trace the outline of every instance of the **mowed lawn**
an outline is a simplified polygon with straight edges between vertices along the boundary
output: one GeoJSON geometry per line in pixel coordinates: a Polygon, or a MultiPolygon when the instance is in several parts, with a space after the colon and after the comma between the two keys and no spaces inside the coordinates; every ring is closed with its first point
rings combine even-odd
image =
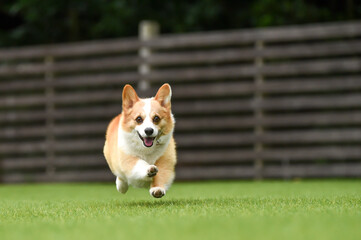
{"type": "Polygon", "coordinates": [[[294,182],[272,181],[256,182],[234,181],[183,183],[176,183],[163,199],[153,199],[146,189],[138,189],[130,188],[127,194],[123,195],[117,192],[114,184],[62,184],[0,185],[0,239],[115,239],[266,239],[328,239],[361,239],[361,180],[300,181],[294,182]]]}

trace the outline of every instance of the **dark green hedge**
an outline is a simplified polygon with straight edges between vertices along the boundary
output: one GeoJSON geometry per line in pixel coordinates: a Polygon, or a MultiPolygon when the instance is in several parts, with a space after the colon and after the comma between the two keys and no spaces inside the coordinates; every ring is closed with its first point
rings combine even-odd
{"type": "Polygon", "coordinates": [[[52,0],[0,0],[0,47],[13,46],[97,39],[131,36],[137,35],[137,27],[140,20],[151,19],[160,22],[162,33],[173,33],[224,29],[245,28],[267,26],[296,24],[316,22],[348,20],[361,18],[361,1],[353,0],[257,0],[253,1],[247,0],[230,1],[224,0],[201,0],[195,1],[185,0],[52,0]]]}

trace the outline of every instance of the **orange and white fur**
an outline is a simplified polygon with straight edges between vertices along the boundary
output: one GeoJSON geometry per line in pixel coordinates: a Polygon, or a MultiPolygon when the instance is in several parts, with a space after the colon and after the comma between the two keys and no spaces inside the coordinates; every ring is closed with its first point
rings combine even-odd
{"type": "Polygon", "coordinates": [[[104,147],[104,155],[112,172],[116,177],[116,187],[119,192],[126,193],[129,185],[136,187],[150,187],[149,193],[156,198],[162,198],[171,185],[175,176],[176,153],[175,144],[173,137],[173,132],[175,121],[171,111],[171,88],[169,84],[164,84],[158,91],[154,98],[141,99],[130,85],[126,85],[123,90],[122,99],[122,113],[115,117],[108,126],[106,134],[106,139],[104,147]]]}

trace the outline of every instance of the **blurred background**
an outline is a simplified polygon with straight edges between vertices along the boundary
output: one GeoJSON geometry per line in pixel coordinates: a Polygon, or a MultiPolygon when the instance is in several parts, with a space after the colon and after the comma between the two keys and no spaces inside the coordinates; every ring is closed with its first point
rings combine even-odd
{"type": "Polygon", "coordinates": [[[173,89],[173,111],[177,121],[175,134],[178,150],[177,180],[222,179],[260,179],[271,178],[284,179],[307,178],[360,178],[361,172],[361,2],[352,0],[340,1],[273,0],[235,1],[204,0],[196,1],[120,1],[86,0],[75,1],[5,0],[0,2],[0,182],[85,181],[114,181],[102,154],[105,130],[110,119],[121,111],[121,90],[126,83],[132,84],[143,97],[152,96],[163,83],[169,82],[173,89]]]}
{"type": "Polygon", "coordinates": [[[192,1],[188,0],[158,1],[111,0],[107,1],[101,0],[58,1],[54,0],[43,1],[39,0],[2,0],[0,6],[0,46],[4,47],[41,44],[58,43],[88,40],[134,36],[138,35],[138,23],[145,19],[152,19],[161,24],[161,33],[177,33],[229,29],[250,28],[311,23],[318,22],[341,21],[360,19],[361,13],[361,2],[353,0],[338,1],[334,0],[276,0],[234,1],[206,0],[192,1]]]}

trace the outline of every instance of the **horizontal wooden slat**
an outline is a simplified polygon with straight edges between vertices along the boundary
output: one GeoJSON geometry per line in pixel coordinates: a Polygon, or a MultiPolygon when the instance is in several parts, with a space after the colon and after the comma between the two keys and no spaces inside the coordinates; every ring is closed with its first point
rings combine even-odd
{"type": "MultiPolygon", "coordinates": [[[[88,122],[80,123],[56,124],[53,132],[55,136],[72,136],[94,134],[105,134],[106,128],[110,121],[110,120],[105,122],[89,123],[88,122]]],[[[46,128],[45,123],[43,126],[23,127],[8,127],[4,129],[0,129],[0,139],[9,138],[37,137],[41,136],[45,137],[46,133],[46,128]]]]}
{"type": "Polygon", "coordinates": [[[154,82],[165,81],[188,81],[192,80],[229,78],[244,77],[251,77],[258,73],[268,76],[283,76],[303,74],[325,74],[349,72],[357,72],[361,70],[361,59],[357,58],[346,58],[342,59],[297,61],[284,63],[269,63],[257,68],[255,65],[233,65],[218,67],[217,68],[211,67],[186,68],[180,69],[154,70],[149,74],[149,80],[154,82]]]}
{"type": "MultiPolygon", "coordinates": [[[[86,103],[95,103],[103,101],[118,101],[121,106],[121,90],[102,90],[100,91],[86,91],[71,93],[56,94],[53,100],[55,104],[65,104],[86,103]]],[[[19,97],[13,96],[7,96],[0,99],[0,107],[5,106],[5,107],[22,106],[40,106],[45,104],[47,100],[45,95],[36,94],[38,95],[24,96],[19,97]]]]}
{"type": "Polygon", "coordinates": [[[30,126],[24,127],[12,127],[0,128],[0,139],[15,138],[34,137],[41,136],[45,136],[46,134],[46,129],[45,125],[41,126],[34,126],[28,127],[30,126]]]}
{"type": "Polygon", "coordinates": [[[62,57],[84,56],[89,55],[102,54],[118,52],[122,52],[137,51],[140,45],[139,39],[135,38],[128,38],[130,39],[114,40],[109,40],[86,42],[82,42],[63,44],[45,45],[41,46],[27,47],[23,47],[4,49],[0,50],[0,60],[25,59],[39,58],[49,56],[62,57]]]}
{"type": "Polygon", "coordinates": [[[220,165],[221,166],[194,167],[188,167],[176,168],[176,180],[195,180],[216,179],[231,179],[248,178],[252,178],[255,172],[253,166],[224,166],[220,165]]]}
{"type": "Polygon", "coordinates": [[[6,76],[19,75],[24,75],[41,74],[45,72],[47,67],[46,68],[45,64],[39,63],[24,63],[22,64],[10,65],[6,65],[0,66],[0,76],[2,77],[6,76]]]}
{"type": "Polygon", "coordinates": [[[180,131],[187,131],[218,130],[234,130],[253,127],[257,125],[262,125],[266,127],[275,127],[279,128],[296,127],[302,126],[303,127],[325,126],[334,125],[361,125],[361,111],[344,111],[342,112],[311,113],[293,114],[279,114],[267,115],[260,119],[258,119],[252,116],[224,116],[202,117],[181,117],[177,118],[176,127],[177,132],[180,131]]]}
{"type": "Polygon", "coordinates": [[[85,103],[90,103],[104,101],[118,101],[120,106],[122,97],[121,92],[120,90],[104,90],[102,91],[85,91],[77,93],[71,93],[59,94],[54,97],[54,101],[55,103],[64,104],[85,103]]]}
{"type": "MultiPolygon", "coordinates": [[[[119,87],[119,91],[121,94],[121,86],[127,83],[130,84],[134,84],[139,78],[138,72],[123,72],[119,73],[115,73],[89,74],[76,76],[58,77],[54,78],[53,87],[58,88],[72,88],[76,87],[97,86],[97,87],[111,85],[109,86],[118,85],[119,87]]],[[[23,79],[21,80],[9,80],[0,82],[0,92],[17,91],[44,90],[46,86],[45,79],[23,79]]]]}
{"type": "Polygon", "coordinates": [[[297,61],[286,63],[277,63],[267,64],[260,68],[260,73],[270,76],[298,75],[313,74],[328,74],[350,72],[359,72],[361,69],[361,59],[356,57],[354,58],[341,58],[337,59],[315,60],[307,60],[297,61]]]}
{"type": "Polygon", "coordinates": [[[25,91],[41,89],[45,89],[46,85],[44,79],[25,79],[21,80],[12,80],[0,81],[0,92],[4,92],[5,93],[9,91],[25,91]]]}
{"type": "Polygon", "coordinates": [[[247,161],[253,161],[256,155],[254,151],[249,149],[226,149],[228,150],[221,149],[211,150],[213,149],[205,150],[184,150],[180,149],[177,151],[178,157],[178,164],[180,165],[191,164],[189,165],[196,164],[205,164],[205,165],[217,163],[220,164],[233,163],[247,161]]]}
{"type": "Polygon", "coordinates": [[[79,151],[83,151],[85,150],[90,151],[99,150],[99,152],[101,152],[103,148],[105,140],[105,136],[101,138],[95,139],[86,139],[66,140],[59,140],[57,141],[55,146],[54,147],[55,151],[59,152],[66,151],[75,151],[75,152],[79,151]]]}
{"type": "Polygon", "coordinates": [[[44,152],[46,149],[46,143],[41,141],[33,141],[31,142],[26,142],[6,143],[1,143],[0,146],[0,154],[4,154],[17,153],[17,154],[21,153],[25,153],[44,152]]]}
{"type": "Polygon", "coordinates": [[[54,165],[58,167],[82,167],[97,166],[107,168],[107,164],[102,152],[99,152],[99,154],[85,155],[78,155],[72,156],[74,155],[64,156],[57,156],[54,161],[54,165]]]}
{"type": "Polygon", "coordinates": [[[224,116],[202,117],[179,117],[178,119],[176,114],[176,123],[175,128],[177,132],[188,131],[193,131],[216,130],[235,130],[245,128],[249,128],[253,127],[257,124],[256,119],[252,116],[224,116]]]}
{"type": "MultiPolygon", "coordinates": [[[[212,83],[195,84],[182,86],[184,85],[175,86],[172,92],[173,101],[175,99],[190,98],[188,99],[202,98],[232,96],[246,95],[253,94],[256,90],[261,91],[264,93],[291,93],[314,92],[340,91],[361,89],[361,76],[348,76],[344,77],[331,77],[326,79],[314,78],[293,79],[275,80],[266,80],[261,86],[257,86],[252,82],[248,82],[212,83]]],[[[158,88],[153,88],[150,92],[156,92],[158,88]]]]}
{"type": "Polygon", "coordinates": [[[238,146],[248,144],[252,144],[255,140],[253,133],[239,133],[212,133],[206,134],[208,133],[190,134],[176,134],[176,138],[177,146],[181,148],[184,147],[227,147],[238,146]]]}
{"type": "Polygon", "coordinates": [[[43,74],[49,71],[56,73],[88,71],[119,69],[132,67],[136,67],[140,63],[140,59],[136,56],[128,56],[126,57],[119,57],[105,58],[86,60],[88,59],[80,60],[74,60],[59,62],[55,62],[51,65],[43,63],[21,63],[12,65],[8,65],[0,66],[0,76],[22,75],[43,74]]]}
{"type": "Polygon", "coordinates": [[[106,107],[95,106],[93,107],[70,108],[60,108],[55,112],[54,113],[54,118],[58,120],[84,119],[90,120],[92,118],[100,118],[107,119],[111,120],[111,118],[117,116],[121,111],[121,103],[117,104],[113,104],[106,107]]]}
{"type": "Polygon", "coordinates": [[[326,160],[361,160],[361,148],[357,146],[343,146],[335,145],[337,146],[317,147],[300,147],[298,148],[290,147],[279,149],[266,149],[262,152],[254,156],[267,160],[319,160],[319,159],[326,160]]]}
{"type": "Polygon", "coordinates": [[[48,162],[46,158],[44,157],[39,157],[37,158],[31,157],[27,158],[2,158],[1,163],[2,168],[7,170],[24,169],[44,168],[45,168],[48,162]]]}
{"type": "Polygon", "coordinates": [[[265,149],[261,152],[256,152],[251,149],[219,149],[211,150],[213,149],[205,150],[186,150],[178,149],[178,159],[179,165],[195,165],[200,164],[205,165],[218,163],[218,164],[250,162],[256,159],[262,159],[265,161],[285,161],[306,160],[310,161],[319,160],[361,160],[361,148],[356,146],[339,146],[330,146],[322,147],[324,146],[310,147],[292,147],[272,149],[265,149]]]}
{"type": "MultiPolygon", "coordinates": [[[[101,150],[104,144],[104,140],[103,139],[93,139],[61,140],[57,140],[54,149],[57,151],[74,151],[93,150],[97,149],[101,150]]],[[[5,143],[0,144],[0,154],[24,153],[44,152],[47,147],[46,141],[33,141],[31,142],[27,142],[5,143]]]]}
{"type": "Polygon", "coordinates": [[[316,96],[284,97],[268,98],[262,102],[255,102],[254,105],[256,107],[262,108],[266,110],[291,110],[314,109],[322,109],[326,108],[328,109],[353,108],[361,106],[361,94],[332,94],[334,95],[316,96]]]}
{"type": "Polygon", "coordinates": [[[26,122],[36,121],[45,120],[46,116],[45,109],[44,111],[40,110],[34,110],[28,111],[30,110],[20,111],[12,111],[8,110],[10,111],[1,112],[0,117],[0,124],[1,122],[3,123],[26,122]]]}
{"type": "Polygon", "coordinates": [[[341,77],[329,77],[326,79],[313,78],[295,79],[274,80],[270,81],[265,81],[262,86],[258,86],[259,90],[265,93],[291,93],[314,92],[342,91],[349,90],[353,90],[353,91],[361,89],[361,76],[343,76],[341,77]]]}
{"type": "Polygon", "coordinates": [[[319,143],[342,142],[361,142],[361,129],[357,128],[352,129],[348,129],[326,130],[298,130],[279,132],[268,132],[258,138],[263,142],[268,143],[319,143]]]}
{"type": "MultiPolygon", "coordinates": [[[[219,83],[197,84],[188,85],[183,86],[181,85],[177,86],[172,89],[172,99],[183,99],[181,98],[190,99],[216,97],[233,96],[251,94],[255,91],[255,87],[254,83],[246,82],[233,82],[231,83],[219,83]]],[[[158,90],[154,87],[151,92],[155,92],[158,90]]]]}
{"type": "Polygon", "coordinates": [[[101,58],[92,59],[76,60],[59,62],[55,62],[51,67],[54,72],[63,72],[86,71],[90,71],[106,69],[117,69],[122,68],[137,67],[141,60],[136,54],[132,56],[113,57],[101,58]]]}
{"type": "Polygon", "coordinates": [[[190,102],[179,102],[173,103],[173,110],[175,114],[189,115],[200,114],[211,114],[242,112],[249,111],[253,109],[263,109],[268,111],[275,110],[291,110],[314,109],[336,109],[361,107],[361,94],[332,94],[334,95],[316,96],[300,96],[278,97],[266,98],[262,101],[248,100],[205,100],[190,102]]]}
{"type": "Polygon", "coordinates": [[[241,44],[253,42],[257,40],[262,40],[268,42],[282,42],[307,40],[342,37],[353,37],[361,35],[361,24],[358,20],[354,22],[342,23],[330,23],[316,24],[280,27],[273,27],[245,30],[223,31],[217,31],[205,33],[178,34],[164,35],[148,42],[145,44],[151,47],[157,49],[183,48],[188,47],[211,46],[218,46],[230,44],[241,44]]]}
{"type": "Polygon", "coordinates": [[[299,165],[277,166],[267,166],[263,172],[265,177],[269,177],[278,178],[283,177],[287,178],[292,177],[315,178],[326,177],[330,178],[331,177],[361,177],[361,163],[347,163],[349,164],[342,163],[337,164],[315,164],[299,165]]]}
{"type": "MultiPolygon", "coordinates": [[[[309,177],[313,178],[326,177],[361,177],[361,163],[354,163],[352,164],[342,164],[320,165],[315,164],[287,166],[266,166],[263,171],[265,177],[269,177],[278,178],[283,177],[287,178],[294,177],[309,177]]],[[[184,167],[177,169],[176,174],[176,180],[188,180],[223,179],[254,178],[254,168],[247,166],[230,166],[202,167],[184,167]]]]}
{"type": "MultiPolygon", "coordinates": [[[[105,134],[106,128],[110,121],[110,120],[106,122],[90,123],[85,122],[83,123],[57,124],[53,130],[54,136],[75,136],[79,135],[100,134],[105,134]]],[[[0,128],[0,139],[11,139],[18,138],[20,139],[28,137],[46,137],[47,129],[45,125],[39,126],[15,127],[0,128]]]]}
{"type": "Polygon", "coordinates": [[[284,58],[291,59],[289,58],[312,57],[339,56],[348,55],[358,55],[361,51],[361,40],[344,40],[342,41],[329,42],[327,41],[314,43],[300,44],[288,44],[286,45],[282,44],[279,46],[266,46],[262,49],[257,51],[256,57],[262,57],[267,59],[280,58],[284,58]]]}
{"type": "Polygon", "coordinates": [[[171,81],[170,84],[174,81],[181,81],[181,82],[194,80],[197,79],[214,79],[225,78],[246,77],[250,77],[254,75],[257,70],[254,65],[234,65],[232,66],[224,66],[215,68],[213,67],[207,67],[189,68],[177,69],[157,70],[153,70],[149,75],[149,80],[153,82],[167,81],[171,81]]]}
{"type": "Polygon", "coordinates": [[[58,172],[52,176],[42,173],[13,173],[5,174],[1,176],[2,182],[7,183],[30,182],[79,182],[77,181],[84,182],[98,182],[111,181],[116,178],[111,174],[110,170],[88,170],[86,171],[76,171],[58,172]]]}
{"type": "Polygon", "coordinates": [[[37,95],[21,96],[8,96],[0,98],[0,107],[6,107],[25,106],[40,106],[45,104],[46,100],[46,99],[45,95],[35,94],[37,95]]]}
{"type": "Polygon", "coordinates": [[[213,50],[193,51],[170,53],[155,53],[151,55],[147,62],[154,66],[168,66],[186,64],[186,65],[195,64],[206,64],[223,63],[248,60],[252,60],[257,57],[261,57],[267,59],[278,58],[276,59],[286,58],[319,57],[343,55],[354,55],[361,52],[361,41],[357,40],[350,41],[344,41],[320,43],[297,44],[277,46],[266,46],[262,49],[248,48],[229,48],[213,50]]]}
{"type": "Polygon", "coordinates": [[[121,86],[127,83],[135,83],[139,79],[139,75],[137,72],[133,72],[129,71],[131,72],[111,73],[95,74],[91,74],[75,76],[61,77],[57,77],[53,83],[54,87],[58,87],[65,88],[63,87],[71,88],[75,87],[92,86],[98,86],[115,85],[119,85],[119,91],[121,91],[121,86]]]}
{"type": "Polygon", "coordinates": [[[144,60],[149,64],[153,66],[165,66],[180,65],[184,64],[188,65],[195,64],[200,64],[223,63],[232,62],[242,60],[250,60],[260,53],[253,49],[227,48],[225,49],[210,50],[196,51],[176,52],[174,53],[170,52],[160,53],[155,52],[147,59],[144,60]]]}
{"type": "MultiPolygon", "coordinates": [[[[102,154],[94,155],[86,155],[56,156],[51,163],[52,166],[59,167],[81,167],[86,168],[84,167],[99,166],[106,167],[106,160],[102,154]]],[[[3,158],[1,161],[1,165],[3,169],[13,170],[20,169],[24,169],[45,168],[50,162],[45,158],[36,158],[31,157],[27,158],[3,158]]]]}
{"type": "Polygon", "coordinates": [[[251,144],[255,142],[262,142],[272,144],[278,143],[278,144],[301,143],[321,143],[344,142],[361,142],[361,130],[357,128],[353,129],[322,130],[304,130],[300,131],[296,130],[279,132],[267,132],[259,136],[252,133],[210,133],[188,134],[180,134],[176,135],[177,145],[180,147],[204,147],[208,146],[221,147],[225,147],[238,146],[247,144],[251,144]]]}
{"type": "Polygon", "coordinates": [[[100,134],[105,134],[106,130],[107,127],[110,121],[111,120],[104,122],[90,123],[84,122],[86,123],[81,123],[61,124],[57,125],[55,129],[54,130],[54,134],[57,136],[63,136],[89,134],[95,134],[93,133],[100,134]]]}
{"type": "Polygon", "coordinates": [[[172,103],[173,112],[177,115],[178,114],[186,115],[203,114],[210,114],[208,113],[217,114],[224,113],[250,111],[252,108],[253,101],[249,100],[239,100],[234,100],[206,100],[190,102],[176,102],[172,103]]]}
{"type": "Polygon", "coordinates": [[[340,125],[361,125],[361,111],[343,111],[341,112],[335,112],[313,113],[285,114],[267,115],[258,122],[267,127],[276,127],[280,128],[284,127],[309,126],[313,127],[314,126],[340,125]]]}

